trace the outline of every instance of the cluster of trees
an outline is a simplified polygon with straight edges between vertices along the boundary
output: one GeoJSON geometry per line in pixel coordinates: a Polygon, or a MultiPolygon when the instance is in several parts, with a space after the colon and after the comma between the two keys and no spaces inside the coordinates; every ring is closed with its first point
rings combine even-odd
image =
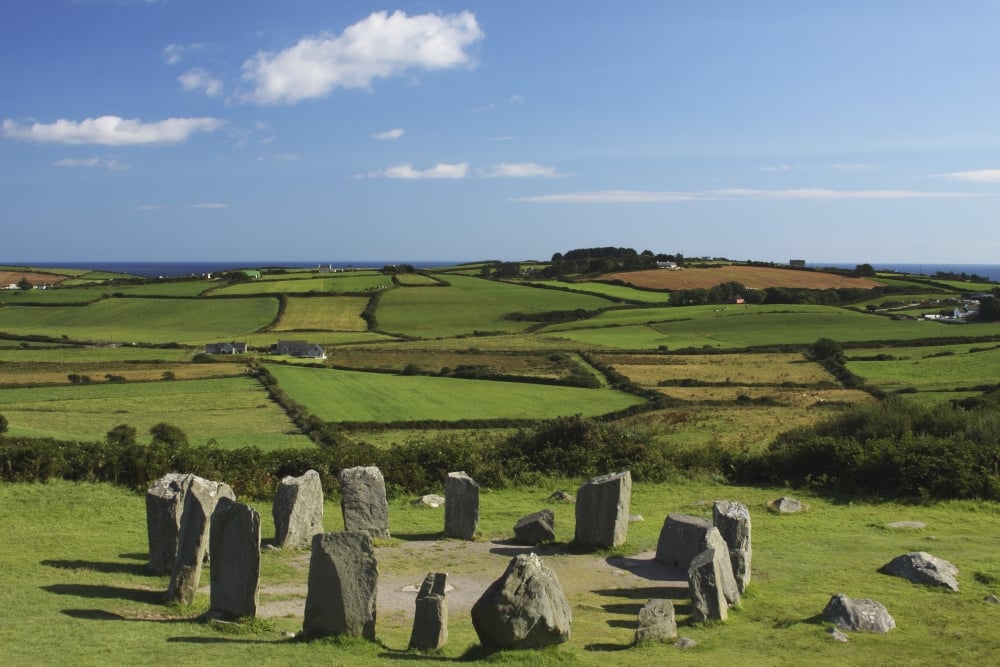
{"type": "Polygon", "coordinates": [[[656,254],[649,250],[639,252],[631,248],[609,247],[573,249],[565,253],[556,253],[552,256],[550,264],[541,273],[548,277],[558,277],[577,274],[596,274],[620,271],[632,271],[656,268],[658,261],[674,261],[679,267],[684,265],[684,256],[679,254],[674,255],[656,254]]]}

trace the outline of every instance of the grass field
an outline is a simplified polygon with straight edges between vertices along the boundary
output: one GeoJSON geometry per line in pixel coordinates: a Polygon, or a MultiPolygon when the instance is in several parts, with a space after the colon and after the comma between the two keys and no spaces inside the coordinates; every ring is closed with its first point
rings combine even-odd
{"type": "MultiPolygon", "coordinates": [[[[193,619],[209,604],[207,595],[200,592],[191,611],[161,604],[168,580],[145,572],[147,549],[142,495],[106,486],[65,483],[0,485],[0,522],[19,539],[0,542],[6,585],[0,588],[0,654],[6,664],[142,664],[163,659],[219,665],[325,663],[339,665],[409,661],[442,664],[478,657],[495,664],[647,665],[651,664],[828,665],[861,664],[897,665],[988,664],[1000,649],[993,622],[997,608],[982,601],[997,590],[1000,572],[995,556],[1000,540],[994,528],[999,517],[996,505],[966,501],[927,506],[834,504],[817,497],[799,496],[810,508],[804,515],[778,516],[764,511],[764,504],[787,492],[782,489],[731,487],[693,480],[660,485],[634,484],[631,511],[646,518],[630,525],[627,544],[611,553],[566,550],[574,525],[572,505],[555,505],[557,544],[540,549],[541,558],[556,574],[574,614],[570,641],[550,651],[479,654],[468,607],[503,570],[517,548],[505,542],[516,519],[547,504],[546,497],[558,487],[573,491],[579,480],[548,480],[539,487],[480,491],[480,537],[475,543],[440,539],[444,511],[411,506],[408,497],[391,501],[389,526],[395,538],[377,546],[380,576],[375,642],[291,642],[281,634],[300,630],[308,570],[306,552],[263,551],[260,608],[266,615],[253,630],[235,633],[193,619]],[[683,591],[671,587],[672,573],[649,562],[664,518],[669,511],[706,516],[714,498],[738,499],[749,506],[753,521],[753,580],[742,603],[725,624],[691,625],[683,591]],[[439,654],[406,652],[413,615],[413,594],[401,594],[402,587],[419,583],[428,570],[449,572],[449,642],[439,654]],[[896,620],[897,628],[884,636],[850,633],[850,643],[832,641],[817,618],[829,598],[837,592],[880,600],[896,620]],[[878,568],[896,555],[924,549],[959,566],[961,591],[948,594],[877,573],[878,568]],[[695,648],[681,652],[669,645],[631,647],[637,611],[650,597],[670,597],[676,606],[679,633],[698,642],[695,648]],[[902,519],[926,522],[924,530],[891,530],[885,525],[902,519]]],[[[325,529],[336,530],[341,526],[336,494],[331,494],[326,505],[325,529]]],[[[274,534],[269,505],[257,504],[265,542],[274,534]]]]}
{"type": "Polygon", "coordinates": [[[126,343],[133,341],[153,343],[175,342],[198,345],[219,340],[233,340],[266,326],[277,316],[278,300],[273,298],[245,299],[155,299],[124,298],[104,300],[87,306],[48,307],[12,306],[0,307],[0,331],[16,335],[37,335],[103,342],[126,343]]]}
{"type": "Polygon", "coordinates": [[[271,330],[278,332],[285,331],[300,331],[321,330],[362,332],[367,330],[367,322],[360,316],[369,302],[367,297],[318,297],[312,298],[290,297],[279,321],[271,330]]]}
{"type": "Polygon", "coordinates": [[[663,304],[669,302],[669,292],[641,290],[625,285],[610,284],[605,282],[591,281],[568,282],[551,280],[531,280],[530,283],[554,288],[599,294],[615,300],[630,301],[652,304],[663,304]]]}
{"type": "Polygon", "coordinates": [[[320,277],[295,278],[291,279],[254,281],[227,286],[210,292],[212,296],[223,296],[289,293],[360,293],[389,288],[392,284],[389,277],[376,273],[366,272],[331,274],[320,277]]]}
{"type": "Polygon", "coordinates": [[[641,403],[642,399],[626,393],[610,390],[420,376],[401,376],[379,373],[325,370],[269,365],[268,369],[276,378],[281,388],[323,420],[338,422],[344,421],[373,422],[426,420],[456,421],[466,419],[538,419],[577,414],[589,416],[607,413],[641,403]]]}
{"type": "Polygon", "coordinates": [[[138,429],[140,434],[146,434],[150,427],[161,422],[173,423],[184,431],[193,445],[214,441],[221,447],[241,447],[251,445],[266,449],[313,446],[307,437],[298,434],[294,426],[257,381],[250,377],[81,385],[50,387],[0,389],[0,403],[9,422],[11,435],[89,440],[103,440],[107,432],[118,424],[126,423],[138,429]]]}
{"type": "Polygon", "coordinates": [[[850,287],[869,289],[880,284],[878,280],[845,276],[817,271],[805,271],[780,268],[734,265],[722,265],[711,268],[686,268],[679,270],[654,269],[650,270],[607,274],[602,276],[601,280],[619,280],[641,288],[678,290],[683,289],[710,288],[725,282],[738,282],[751,289],[764,289],[770,287],[781,287],[815,289],[850,287]]]}
{"type": "Polygon", "coordinates": [[[897,360],[875,361],[848,361],[848,370],[889,391],[907,388],[915,388],[922,391],[933,391],[952,388],[959,386],[970,387],[996,384],[1000,379],[1000,348],[983,346],[973,353],[969,346],[964,346],[960,351],[953,348],[938,350],[932,349],[915,350],[903,355],[899,349],[883,350],[882,353],[896,356],[897,360]]]}

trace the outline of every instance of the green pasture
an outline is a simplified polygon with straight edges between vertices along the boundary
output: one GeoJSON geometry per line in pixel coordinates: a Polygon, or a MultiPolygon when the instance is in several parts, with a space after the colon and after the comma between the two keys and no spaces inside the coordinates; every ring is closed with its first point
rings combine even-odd
{"type": "Polygon", "coordinates": [[[429,275],[414,273],[400,273],[393,277],[394,281],[401,286],[431,286],[441,284],[441,281],[434,277],[429,275]]]}
{"type": "Polygon", "coordinates": [[[134,341],[153,343],[175,342],[185,344],[202,345],[207,342],[239,338],[266,326],[274,320],[278,311],[278,300],[273,298],[241,299],[170,299],[123,298],[103,300],[89,305],[60,307],[8,306],[0,308],[0,331],[16,335],[42,335],[57,338],[64,336],[76,340],[122,343],[134,341]]]}
{"type": "Polygon", "coordinates": [[[422,338],[448,337],[472,334],[476,332],[493,332],[508,333],[522,331],[534,322],[506,320],[504,316],[513,313],[540,313],[557,310],[595,310],[613,305],[601,297],[517,285],[450,274],[446,278],[451,286],[391,290],[381,296],[376,314],[379,330],[422,338]]]}
{"type": "Polygon", "coordinates": [[[339,296],[341,297],[290,297],[287,301],[286,307],[278,323],[271,329],[276,332],[302,330],[324,330],[362,332],[367,330],[367,322],[360,316],[370,301],[367,297],[339,296]]]}
{"type": "Polygon", "coordinates": [[[377,422],[434,420],[455,421],[466,419],[541,419],[574,414],[593,416],[626,408],[644,402],[636,396],[613,390],[421,376],[405,376],[388,374],[269,365],[268,369],[278,381],[278,385],[297,402],[325,421],[377,422]]]}
{"type": "Polygon", "coordinates": [[[110,295],[111,289],[100,286],[89,286],[85,287],[62,287],[43,290],[39,289],[27,290],[0,290],[0,304],[20,305],[43,304],[83,304],[95,301],[110,295]]]}
{"type": "Polygon", "coordinates": [[[529,283],[575,291],[600,294],[614,300],[631,301],[652,304],[663,304],[668,302],[670,298],[669,292],[660,292],[636,289],[626,285],[620,285],[603,282],[593,281],[568,282],[552,280],[531,280],[529,283]]]}
{"type": "Polygon", "coordinates": [[[316,277],[255,281],[239,283],[213,290],[210,296],[223,296],[268,294],[335,293],[345,294],[368,292],[392,287],[391,278],[378,273],[364,272],[346,272],[338,274],[326,274],[321,277],[316,277]]]}
{"type": "MultiPolygon", "coordinates": [[[[867,383],[889,391],[912,387],[924,391],[936,391],[962,387],[971,387],[979,385],[992,385],[1000,381],[1000,347],[976,352],[968,352],[969,346],[965,346],[965,351],[958,352],[952,351],[945,356],[933,356],[933,348],[925,349],[921,356],[889,361],[848,361],[847,366],[850,371],[864,378],[867,383]]],[[[896,350],[885,350],[889,354],[900,356],[896,350]]]]}
{"type": "Polygon", "coordinates": [[[173,423],[184,431],[192,444],[202,444],[214,440],[221,447],[241,447],[253,444],[263,449],[313,446],[308,438],[297,433],[293,424],[257,381],[251,378],[225,378],[217,379],[77,385],[49,387],[0,389],[0,403],[3,415],[8,419],[10,436],[47,437],[71,440],[103,440],[107,432],[118,424],[126,423],[138,429],[142,442],[151,426],[161,422],[173,423]]]}
{"type": "Polygon", "coordinates": [[[173,362],[186,361],[195,354],[195,350],[176,348],[151,348],[127,346],[103,347],[66,346],[60,347],[35,347],[33,343],[31,347],[9,349],[0,347],[0,362],[19,363],[39,363],[54,362],[70,364],[77,363],[106,362],[130,362],[163,361],[173,362]]]}
{"type": "MultiPolygon", "coordinates": [[[[559,488],[572,492],[582,480],[542,480],[538,486],[480,490],[480,538],[474,542],[442,539],[443,509],[418,508],[407,497],[390,501],[390,530],[394,537],[376,546],[381,588],[394,592],[420,582],[429,570],[449,572],[449,641],[439,653],[407,652],[413,616],[413,598],[380,597],[376,623],[376,640],[293,642],[282,634],[300,630],[308,573],[308,552],[265,549],[261,555],[260,618],[255,627],[234,628],[208,624],[195,619],[208,608],[209,594],[200,592],[191,608],[165,606],[161,601],[169,579],[146,573],[147,543],[143,494],[109,486],[60,482],[0,485],[0,520],[14,539],[0,541],[6,586],[0,587],[0,652],[6,664],[147,664],[169,655],[172,661],[214,665],[279,664],[388,665],[414,660],[433,665],[472,661],[508,665],[706,665],[947,665],[990,664],[1000,649],[994,623],[997,608],[982,599],[997,592],[1000,571],[995,556],[1000,544],[997,504],[966,501],[917,506],[892,504],[834,503],[804,493],[794,494],[809,506],[806,513],[782,517],[765,511],[765,504],[790,490],[726,486],[702,480],[653,485],[633,482],[630,512],[646,519],[630,525],[626,544],[609,553],[566,549],[575,521],[573,505],[552,505],[547,496],[559,488]],[[548,505],[556,515],[557,543],[536,550],[559,580],[573,614],[570,641],[547,651],[480,652],[465,599],[473,600],[503,572],[515,551],[506,540],[518,518],[548,505]],[[712,499],[736,499],[748,505],[753,519],[753,579],[741,604],[725,623],[692,624],[685,590],[677,588],[676,575],[650,561],[663,520],[669,511],[710,518],[712,499]],[[830,597],[837,592],[879,600],[894,618],[898,627],[883,636],[852,632],[848,643],[832,641],[819,615],[830,597]],[[960,592],[944,592],[878,573],[877,569],[897,555],[917,550],[927,551],[959,567],[960,592]],[[679,634],[697,641],[694,649],[678,650],[669,643],[632,647],[637,612],[650,597],[668,597],[676,607],[679,634]],[[901,519],[925,522],[925,530],[893,530],[885,526],[901,519]]],[[[338,531],[342,525],[335,489],[326,503],[324,528],[338,531]]],[[[269,503],[255,502],[265,543],[275,534],[269,503]]],[[[202,584],[210,580],[211,562],[202,571],[202,584]]]]}

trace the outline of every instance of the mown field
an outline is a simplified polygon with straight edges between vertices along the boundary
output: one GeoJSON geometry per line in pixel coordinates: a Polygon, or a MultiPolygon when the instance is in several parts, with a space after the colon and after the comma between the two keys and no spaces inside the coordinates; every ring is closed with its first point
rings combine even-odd
{"type": "Polygon", "coordinates": [[[622,282],[642,288],[671,290],[709,288],[724,282],[738,282],[752,289],[763,289],[769,287],[799,287],[811,289],[822,289],[846,287],[869,289],[881,283],[876,279],[851,277],[815,271],[804,271],[781,268],[735,265],[723,265],[710,268],[686,268],[678,270],[657,269],[607,274],[601,276],[601,280],[622,282]]]}

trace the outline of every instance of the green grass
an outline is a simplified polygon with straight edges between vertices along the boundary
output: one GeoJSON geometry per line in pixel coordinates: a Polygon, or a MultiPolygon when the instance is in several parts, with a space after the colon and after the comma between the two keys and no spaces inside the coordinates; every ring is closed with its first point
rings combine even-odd
{"type": "Polygon", "coordinates": [[[369,302],[367,297],[316,297],[310,298],[290,297],[280,320],[271,330],[276,331],[317,330],[325,330],[363,332],[367,330],[367,322],[360,316],[369,302]]]}
{"type": "Polygon", "coordinates": [[[136,299],[123,298],[104,300],[82,307],[53,307],[7,306],[0,309],[0,331],[16,335],[42,335],[58,338],[64,336],[77,340],[123,343],[133,341],[155,343],[172,342],[201,345],[207,342],[240,338],[269,324],[277,316],[278,300],[273,298],[245,299],[136,299]]]}
{"type": "Polygon", "coordinates": [[[314,277],[277,280],[265,280],[240,283],[211,291],[211,296],[224,296],[288,293],[358,293],[372,291],[376,289],[392,287],[391,278],[380,274],[364,272],[358,273],[329,274],[322,277],[314,277]]]}
{"type": "Polygon", "coordinates": [[[196,352],[190,349],[170,348],[150,348],[127,346],[105,347],[64,346],[60,347],[37,347],[35,343],[27,348],[0,348],[0,362],[25,363],[88,363],[93,362],[186,361],[196,352]]]}
{"type": "Polygon", "coordinates": [[[423,338],[446,337],[472,334],[476,332],[495,332],[508,333],[522,331],[532,325],[532,322],[507,320],[504,316],[513,313],[539,313],[557,310],[595,310],[613,305],[601,297],[535,288],[450,274],[445,277],[451,286],[400,289],[389,291],[381,297],[376,315],[379,330],[423,338]]]}
{"type": "Polygon", "coordinates": [[[432,420],[454,421],[465,419],[538,419],[577,414],[591,416],[619,410],[642,402],[639,398],[619,391],[516,383],[419,376],[408,376],[270,365],[268,369],[276,378],[280,387],[296,401],[324,420],[371,422],[432,420]]]}
{"type": "MultiPolygon", "coordinates": [[[[745,501],[753,517],[753,582],[740,607],[725,624],[690,625],[683,593],[664,588],[664,582],[624,568],[605,553],[542,552],[542,559],[558,576],[574,615],[570,641],[552,651],[496,653],[487,662],[500,664],[677,665],[929,665],[990,664],[1000,648],[995,626],[996,607],[983,602],[984,595],[996,593],[1000,575],[995,556],[1000,546],[997,505],[963,501],[923,506],[836,504],[801,494],[810,511],[783,517],[766,513],[763,504],[789,491],[724,486],[707,482],[680,482],[658,485],[633,484],[631,511],[646,518],[630,526],[627,544],[614,552],[644,562],[650,555],[667,511],[707,516],[714,498],[745,501]],[[880,600],[895,618],[898,628],[885,635],[852,634],[847,644],[830,640],[817,616],[836,592],[880,600]],[[942,592],[877,573],[876,569],[896,555],[923,549],[960,567],[960,592],[942,592]],[[630,647],[637,610],[649,597],[672,596],[678,615],[679,633],[699,642],[695,649],[680,651],[669,645],[630,647]],[[897,520],[920,520],[929,527],[916,531],[890,530],[884,525],[897,520]]],[[[103,485],[58,483],[0,485],[0,520],[13,539],[0,541],[5,586],[0,586],[0,654],[6,664],[143,664],[169,657],[174,662],[218,665],[275,664],[390,664],[411,660],[439,664],[456,662],[478,644],[467,609],[456,609],[455,598],[464,593],[474,598],[503,571],[510,558],[509,545],[439,540],[444,510],[416,507],[404,498],[390,502],[390,527],[395,537],[377,547],[382,587],[419,582],[428,571],[448,571],[455,586],[449,617],[449,642],[439,655],[406,653],[413,609],[379,607],[376,628],[379,642],[288,642],[280,633],[301,630],[301,615],[281,616],[260,621],[254,634],[228,634],[191,618],[208,605],[208,596],[200,592],[192,612],[160,604],[168,578],[145,574],[146,539],[143,495],[103,485]]],[[[516,519],[547,504],[546,497],[558,487],[573,492],[579,480],[545,480],[538,487],[480,491],[480,540],[507,538],[516,519]]],[[[267,550],[262,554],[261,603],[290,597],[288,590],[304,591],[308,573],[306,554],[267,550]]],[[[573,506],[555,504],[557,539],[561,544],[573,535],[573,506]]],[[[326,530],[341,529],[336,495],[327,501],[326,530]]],[[[269,504],[258,503],[265,542],[273,535],[269,504]]],[[[207,566],[201,583],[210,580],[207,566]]]]}
{"type": "Polygon", "coordinates": [[[103,440],[107,432],[118,424],[127,423],[145,435],[151,426],[161,422],[171,423],[181,428],[193,444],[203,444],[213,439],[222,447],[240,447],[252,445],[265,449],[313,446],[307,437],[297,434],[294,426],[257,381],[249,378],[224,378],[199,380],[140,382],[117,384],[102,383],[48,387],[0,389],[0,403],[10,423],[9,433],[16,436],[43,437],[72,440],[103,440]]]}
{"type": "Polygon", "coordinates": [[[651,304],[666,304],[670,298],[669,292],[641,290],[625,285],[619,285],[594,281],[567,282],[552,280],[529,280],[530,283],[568,290],[599,294],[615,300],[632,301],[651,304]]]}
{"type": "Polygon", "coordinates": [[[1000,348],[994,348],[972,353],[968,351],[970,346],[966,345],[957,352],[952,345],[945,349],[925,348],[912,356],[899,354],[896,349],[884,350],[885,353],[908,358],[891,361],[852,361],[847,364],[848,369],[868,382],[888,391],[912,387],[922,391],[931,391],[997,383],[1000,379],[1000,348]],[[943,352],[946,356],[932,356],[943,352]]]}

